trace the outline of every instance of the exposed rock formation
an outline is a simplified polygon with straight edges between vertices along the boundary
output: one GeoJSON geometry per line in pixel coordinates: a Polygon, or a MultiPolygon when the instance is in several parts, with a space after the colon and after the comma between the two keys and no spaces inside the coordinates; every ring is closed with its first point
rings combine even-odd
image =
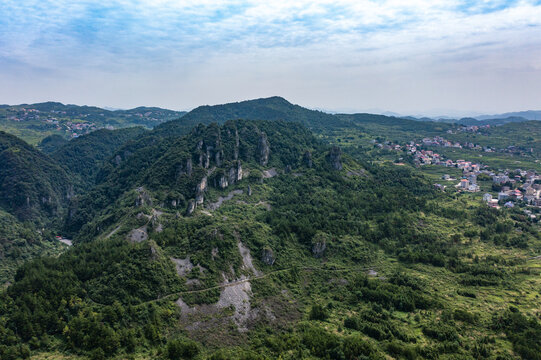
{"type": "Polygon", "coordinates": [[[317,258],[321,257],[326,249],[326,242],[322,241],[323,242],[317,242],[313,244],[312,248],[312,252],[316,258],[317,258]]]}
{"type": "Polygon", "coordinates": [[[279,174],[278,173],[276,169],[277,168],[270,168],[272,169],[264,170],[263,169],[262,176],[264,179],[269,178],[271,178],[279,174]]]}
{"type": "Polygon", "coordinates": [[[191,176],[193,172],[193,165],[192,160],[191,158],[187,158],[184,164],[179,165],[179,167],[177,173],[177,177],[183,176],[184,175],[191,176]]]}
{"type": "MultiPolygon", "coordinates": [[[[263,274],[255,268],[253,264],[252,258],[250,252],[250,250],[239,241],[237,244],[238,246],[239,252],[241,256],[243,261],[243,265],[242,268],[246,270],[250,270],[252,271],[254,275],[259,276],[263,274]]],[[[238,233],[234,236],[238,237],[238,233]]]]}
{"type": "Polygon", "coordinates": [[[201,182],[197,185],[196,190],[196,192],[195,205],[199,205],[203,204],[204,198],[204,192],[206,191],[207,187],[207,178],[206,176],[202,178],[201,182]]]}
{"type": "Polygon", "coordinates": [[[196,204],[194,200],[189,200],[186,211],[187,215],[191,215],[195,210],[196,206],[196,204]]]}
{"type": "Polygon", "coordinates": [[[265,247],[262,252],[261,261],[266,264],[269,265],[273,265],[275,261],[275,259],[273,251],[271,248],[265,247]]]}
{"type": "Polygon", "coordinates": [[[235,195],[239,195],[243,193],[243,190],[241,190],[237,189],[232,191],[225,197],[220,196],[217,201],[217,202],[208,204],[207,207],[210,210],[215,210],[219,208],[222,204],[224,201],[228,201],[232,199],[235,195]]]}
{"type": "Polygon", "coordinates": [[[328,155],[328,159],[330,164],[334,170],[342,170],[343,167],[341,161],[341,150],[338,146],[333,146],[330,151],[328,155]]]}
{"type": "Polygon", "coordinates": [[[235,127],[235,139],[234,156],[234,160],[238,160],[239,152],[240,139],[239,136],[238,131],[235,127]]]}
{"type": "Polygon", "coordinates": [[[179,259],[171,257],[171,259],[175,265],[176,270],[178,275],[182,277],[183,277],[190,273],[194,267],[194,266],[191,262],[189,257],[188,257],[184,259],[179,259]]]}
{"type": "Polygon", "coordinates": [[[236,160],[236,166],[231,167],[229,171],[229,179],[230,183],[234,183],[239,181],[242,180],[243,176],[243,172],[242,165],[240,160],[236,160]]]}
{"type": "Polygon", "coordinates": [[[147,226],[146,228],[146,225],[142,227],[137,229],[132,229],[134,230],[130,231],[127,237],[130,242],[137,243],[144,241],[148,239],[147,226]]]}
{"type": "Polygon", "coordinates": [[[208,168],[210,164],[210,152],[211,148],[209,147],[207,147],[205,156],[203,160],[204,160],[204,168],[208,168]]]}
{"type": "Polygon", "coordinates": [[[152,201],[150,196],[146,190],[142,187],[135,189],[138,193],[137,197],[135,201],[135,206],[138,207],[148,206],[152,206],[152,201]]]}
{"type": "Polygon", "coordinates": [[[228,187],[229,185],[228,178],[224,175],[226,174],[223,174],[219,176],[217,185],[220,189],[224,189],[228,187]]]}
{"type": "Polygon", "coordinates": [[[330,241],[330,235],[326,233],[322,232],[317,232],[315,236],[313,237],[312,242],[312,252],[316,258],[318,258],[322,256],[325,251],[326,250],[328,241],[330,241]]]}
{"type": "Polygon", "coordinates": [[[260,137],[257,151],[258,155],[258,160],[260,164],[260,165],[265,166],[268,164],[270,152],[270,145],[266,135],[263,131],[260,137]]]}

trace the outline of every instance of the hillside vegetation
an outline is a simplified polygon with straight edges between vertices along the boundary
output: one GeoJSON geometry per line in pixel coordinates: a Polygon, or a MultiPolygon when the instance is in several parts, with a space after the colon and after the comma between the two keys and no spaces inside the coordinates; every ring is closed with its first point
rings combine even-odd
{"type": "Polygon", "coordinates": [[[0,130],[13,134],[32,144],[37,144],[46,137],[56,135],[68,139],[82,135],[101,128],[121,128],[139,126],[147,128],[152,128],[161,123],[179,118],[186,113],[153,107],[140,107],[128,110],[117,110],[113,111],[91,106],[66,105],[58,102],[46,102],[44,103],[0,106],[0,130]]]}
{"type": "MultiPolygon", "coordinates": [[[[435,135],[457,126],[360,114],[335,116],[303,109],[278,97],[200,109],[149,131],[135,129],[91,134],[54,147],[50,157],[4,133],[4,148],[15,154],[22,152],[86,186],[78,188],[46,228],[24,231],[19,220],[7,213],[0,227],[3,256],[11,262],[2,270],[10,284],[0,295],[0,358],[132,359],[539,359],[541,354],[540,273],[541,236],[537,224],[519,208],[493,209],[472,197],[438,191],[419,169],[386,161],[370,145],[369,139],[435,135]],[[75,245],[61,254],[48,248],[55,230],[71,237],[75,245]],[[24,262],[41,250],[50,254],[24,262]]],[[[28,166],[29,178],[46,182],[49,173],[28,166]]]]}

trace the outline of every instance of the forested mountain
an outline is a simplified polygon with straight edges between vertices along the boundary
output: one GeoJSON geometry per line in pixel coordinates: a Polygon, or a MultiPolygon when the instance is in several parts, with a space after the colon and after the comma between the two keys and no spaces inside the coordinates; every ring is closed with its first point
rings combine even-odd
{"type": "Polygon", "coordinates": [[[20,265],[34,257],[55,254],[59,252],[60,244],[55,242],[51,227],[58,226],[65,214],[73,189],[71,178],[67,172],[52,159],[38,150],[12,135],[0,131],[0,289],[7,283],[13,280],[16,268],[20,265]]]}
{"type": "Polygon", "coordinates": [[[46,222],[52,217],[61,217],[73,193],[73,185],[70,178],[64,169],[48,156],[14,136],[0,131],[0,162],[1,166],[0,177],[0,206],[21,220],[28,220],[38,222],[46,222]]]}
{"type": "Polygon", "coordinates": [[[42,139],[39,143],[37,147],[43,152],[47,154],[49,154],[55,151],[62,146],[66,144],[69,140],[62,136],[57,134],[53,134],[46,137],[42,139]]]}
{"type": "MultiPolygon", "coordinates": [[[[227,122],[221,127],[214,123],[208,126],[198,125],[188,136],[174,139],[151,136],[134,142],[130,142],[120,149],[99,174],[100,182],[96,188],[80,199],[75,200],[68,219],[66,229],[71,233],[79,230],[84,224],[88,227],[96,215],[96,211],[108,208],[124,193],[133,191],[137,188],[161,191],[162,201],[176,205],[172,206],[184,212],[188,206],[195,206],[202,201],[208,183],[221,189],[235,183],[243,177],[243,165],[256,163],[262,166],[297,167],[304,150],[309,152],[316,143],[312,135],[300,125],[281,121],[269,122],[258,122],[238,120],[227,122]]],[[[97,227],[104,229],[103,223],[97,227]]],[[[91,236],[98,235],[92,232],[91,236]]],[[[112,221],[110,216],[107,221],[112,221]]]]}
{"type": "Polygon", "coordinates": [[[271,97],[221,105],[207,106],[201,106],[189,112],[180,119],[168,122],[161,125],[156,128],[157,133],[164,135],[186,135],[196,124],[209,124],[213,122],[222,124],[228,120],[242,119],[261,120],[281,120],[289,122],[297,122],[302,124],[311,129],[329,129],[333,127],[346,125],[340,119],[330,114],[323,112],[304,108],[298,105],[293,105],[286,100],[280,97],[271,97]]]}
{"type": "Polygon", "coordinates": [[[28,221],[22,222],[0,208],[0,292],[8,284],[13,281],[17,268],[33,258],[41,256],[53,256],[59,254],[62,250],[63,245],[55,239],[53,232],[48,229],[43,229],[28,221]]]}
{"type": "MultiPolygon", "coordinates": [[[[129,359],[414,359],[482,359],[538,359],[541,351],[539,258],[541,242],[537,224],[519,208],[495,209],[471,198],[437,190],[418,169],[376,157],[354,141],[347,153],[325,141],[338,134],[406,140],[456,131],[457,125],[361,114],[331,115],[304,109],[277,97],[211,107],[200,107],[184,117],[146,131],[139,128],[94,132],[64,144],[53,138],[40,145],[51,157],[11,135],[0,133],[0,156],[8,171],[0,173],[3,209],[41,223],[25,225],[10,214],[0,211],[0,261],[0,276],[13,283],[0,293],[0,358],[129,359]],[[47,252],[56,232],[72,237],[74,245],[62,255],[23,260],[47,252]],[[56,212],[33,199],[50,188],[56,212]],[[65,198],[53,191],[70,190],[65,198]],[[43,227],[45,219],[58,223],[43,227]]],[[[535,137],[534,123],[508,124],[490,131],[523,126],[535,137]]]]}
{"type": "MultiPolygon", "coordinates": [[[[94,185],[95,177],[103,164],[104,161],[109,159],[121,146],[129,140],[136,138],[144,134],[145,130],[139,127],[111,130],[101,129],[84,136],[74,139],[57,147],[51,152],[50,156],[65,168],[67,172],[76,177],[76,188],[81,187],[87,190],[89,186],[94,185]]],[[[44,146],[42,141],[42,147],[44,146]]]]}

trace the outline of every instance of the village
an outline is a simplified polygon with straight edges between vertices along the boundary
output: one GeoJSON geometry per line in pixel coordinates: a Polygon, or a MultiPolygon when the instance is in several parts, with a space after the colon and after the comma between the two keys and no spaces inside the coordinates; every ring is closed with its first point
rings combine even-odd
{"type": "Polygon", "coordinates": [[[122,111],[112,111],[96,108],[80,107],[67,105],[64,110],[60,109],[36,109],[31,105],[9,106],[3,107],[0,113],[0,121],[16,122],[24,125],[38,128],[58,131],[63,137],[76,138],[99,129],[113,129],[130,125],[147,126],[151,127],[162,122],[167,119],[171,119],[177,117],[179,113],[163,109],[153,109],[150,111],[145,108],[122,111]]]}
{"type": "MultiPolygon", "coordinates": [[[[72,138],[76,138],[82,135],[87,134],[100,128],[104,128],[98,126],[93,122],[89,122],[84,120],[74,121],[67,121],[61,118],[66,115],[66,111],[58,111],[52,110],[49,112],[42,112],[37,109],[23,107],[17,110],[14,114],[7,117],[8,120],[20,122],[33,121],[39,121],[53,128],[57,131],[62,131],[72,138]]],[[[85,114],[81,114],[80,117],[85,117],[85,114]]],[[[106,126],[106,128],[114,128],[111,126],[106,126]]]]}
{"type": "MultiPolygon", "coordinates": [[[[482,191],[478,181],[480,177],[486,183],[491,183],[490,190],[483,194],[483,200],[488,206],[496,208],[504,207],[511,208],[518,204],[530,207],[541,208],[541,177],[536,171],[519,169],[511,170],[497,170],[491,169],[486,165],[461,159],[456,160],[446,159],[440,154],[435,151],[425,149],[429,146],[435,146],[476,149],[482,149],[480,146],[469,143],[463,144],[449,141],[441,137],[437,136],[433,138],[424,138],[421,143],[410,142],[404,145],[393,144],[389,142],[379,143],[373,139],[372,143],[378,148],[390,150],[403,151],[413,157],[414,166],[437,165],[463,170],[461,177],[456,179],[445,173],[441,179],[447,182],[458,181],[453,187],[459,192],[476,193],[482,191]]],[[[433,185],[444,192],[448,186],[437,183],[433,185]]],[[[528,209],[524,212],[532,218],[536,217],[528,209]]],[[[493,151],[490,149],[483,149],[485,151],[493,151]]]]}

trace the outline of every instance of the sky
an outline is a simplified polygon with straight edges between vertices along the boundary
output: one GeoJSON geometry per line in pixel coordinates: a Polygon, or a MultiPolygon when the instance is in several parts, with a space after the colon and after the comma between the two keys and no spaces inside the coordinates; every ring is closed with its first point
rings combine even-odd
{"type": "Polygon", "coordinates": [[[251,1],[223,0],[116,0],[100,1],[78,0],[0,0],[0,103],[11,104],[51,101],[119,108],[142,106],[158,106],[178,110],[187,110],[203,104],[215,104],[278,95],[294,103],[311,108],[348,112],[395,112],[405,115],[461,115],[488,114],[541,108],[541,0],[510,1],[410,0],[281,0],[251,1]]]}

